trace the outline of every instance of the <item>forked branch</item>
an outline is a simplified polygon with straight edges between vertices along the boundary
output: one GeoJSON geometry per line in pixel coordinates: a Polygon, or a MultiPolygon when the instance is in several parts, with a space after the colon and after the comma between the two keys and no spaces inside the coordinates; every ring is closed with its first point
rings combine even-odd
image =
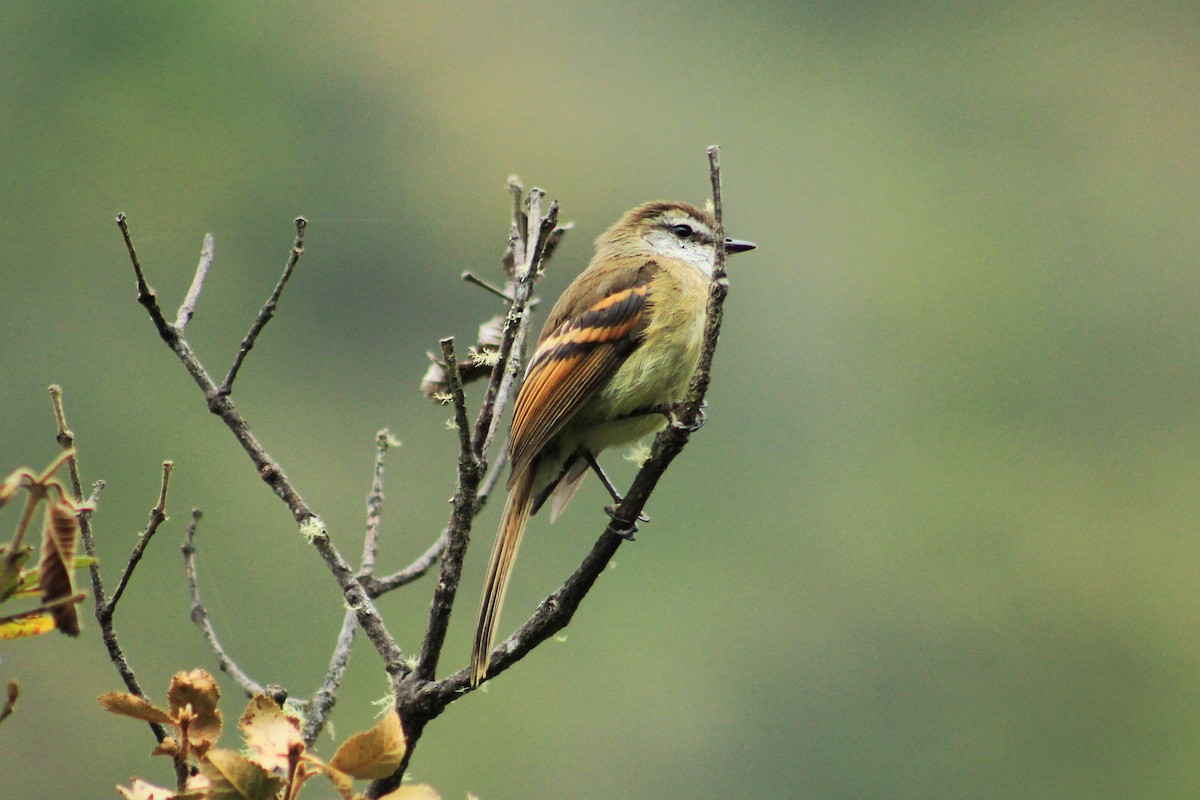
{"type": "Polygon", "coordinates": [[[222,386],[217,386],[185,338],[181,329],[166,322],[154,292],[147,283],[133,244],[125,215],[120,213],[117,218],[135,272],[138,301],[146,308],[160,335],[176,355],[202,391],[209,410],[220,418],[249,456],[259,475],[287,506],[302,533],[317,551],[338,583],[348,607],[354,610],[357,620],[383,660],[386,671],[396,680],[408,672],[403,652],[387,629],[372,600],[356,577],[355,573],[333,544],[320,517],[311,509],[277,463],[268,454],[258,441],[229,393],[238,368],[273,314],[279,298],[303,251],[303,236],[306,224],[302,217],[296,220],[297,236],[280,279],[244,341],[222,386]]]}

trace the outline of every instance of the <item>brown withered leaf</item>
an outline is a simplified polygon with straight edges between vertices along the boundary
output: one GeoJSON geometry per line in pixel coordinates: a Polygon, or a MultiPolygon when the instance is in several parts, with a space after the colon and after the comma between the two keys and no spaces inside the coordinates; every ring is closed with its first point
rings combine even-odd
{"type": "Polygon", "coordinates": [[[506,316],[498,315],[480,324],[478,332],[478,348],[498,350],[502,341],[503,327],[506,316]]]}
{"type": "MultiPolygon", "coordinates": [[[[426,398],[440,402],[444,402],[449,396],[450,386],[446,364],[436,359],[432,353],[428,353],[431,363],[423,377],[419,388],[426,398]]],[[[461,382],[464,386],[474,381],[485,378],[491,374],[493,367],[485,363],[478,363],[474,360],[467,360],[458,362],[458,369],[461,382]]]]}
{"type": "MultiPolygon", "coordinates": [[[[450,391],[446,365],[431,352],[426,352],[431,362],[421,381],[420,390],[426,398],[441,401],[450,391]]],[[[494,354],[500,347],[505,316],[496,316],[479,325],[478,342],[472,349],[475,353],[487,353],[494,354]]],[[[458,362],[460,380],[464,385],[489,376],[494,366],[481,360],[471,359],[463,359],[458,362]]]]}
{"type": "Polygon", "coordinates": [[[431,362],[420,383],[420,390],[427,399],[438,399],[449,392],[449,384],[445,365],[436,358],[432,352],[426,352],[431,362]]]}
{"type": "MultiPolygon", "coordinates": [[[[73,582],[74,557],[79,531],[79,522],[74,509],[65,502],[48,502],[43,533],[43,542],[39,567],[42,602],[47,603],[72,597],[75,593],[73,582]]],[[[80,631],[77,609],[74,603],[63,603],[50,610],[58,630],[70,636],[77,636],[80,631]]]]}
{"type": "Polygon", "coordinates": [[[397,713],[393,707],[375,727],[349,737],[339,748],[329,763],[331,767],[358,779],[375,779],[389,776],[399,767],[406,748],[406,739],[397,713]]]}
{"type": "Polygon", "coordinates": [[[201,773],[209,779],[210,784],[204,796],[206,800],[272,800],[285,783],[282,779],[271,776],[260,766],[236,751],[218,748],[210,750],[200,763],[201,773]]]}
{"type": "Polygon", "coordinates": [[[239,728],[243,733],[246,744],[254,754],[253,760],[271,772],[287,773],[290,753],[295,753],[297,758],[305,749],[298,720],[288,715],[268,696],[260,694],[252,698],[239,721],[239,728]]]}
{"type": "Polygon", "coordinates": [[[168,725],[176,724],[176,720],[167,712],[158,708],[142,697],[128,693],[118,693],[114,692],[102,695],[97,699],[102,707],[113,713],[145,721],[168,725]]]}
{"type": "Polygon", "coordinates": [[[188,740],[197,755],[201,755],[219,739],[222,726],[222,715],[217,705],[220,695],[219,690],[212,676],[204,670],[198,669],[188,672],[181,672],[174,675],[168,691],[168,701],[171,714],[178,720],[183,709],[190,705],[192,718],[188,727],[188,740]]]}

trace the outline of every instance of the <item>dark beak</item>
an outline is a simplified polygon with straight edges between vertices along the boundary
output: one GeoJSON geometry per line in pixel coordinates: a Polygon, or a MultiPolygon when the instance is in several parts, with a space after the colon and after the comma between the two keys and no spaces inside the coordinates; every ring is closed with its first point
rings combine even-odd
{"type": "Polygon", "coordinates": [[[725,250],[727,254],[743,252],[756,249],[756,245],[751,242],[725,238],[725,250]]]}

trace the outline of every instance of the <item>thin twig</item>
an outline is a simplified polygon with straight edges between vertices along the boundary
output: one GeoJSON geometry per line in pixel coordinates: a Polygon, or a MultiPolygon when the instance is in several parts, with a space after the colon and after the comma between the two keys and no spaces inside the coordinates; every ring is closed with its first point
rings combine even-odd
{"type": "MultiPolygon", "coordinates": [[[[95,539],[89,522],[105,485],[104,481],[96,481],[87,503],[87,508],[79,514],[81,539],[86,553],[91,559],[90,571],[96,618],[111,662],[128,690],[136,696],[148,700],[124,654],[112,623],[112,615],[104,611],[109,608],[96,554],[95,539]]],[[[56,440],[64,450],[73,450],[74,436],[67,425],[61,388],[54,384],[50,389],[58,430],[56,440]]],[[[143,287],[153,301],[153,292],[146,287],[136,260],[122,213],[117,220],[127,241],[138,278],[140,302],[143,287]]],[[[68,464],[73,493],[77,502],[83,501],[83,497],[76,456],[71,455],[68,464]]],[[[157,742],[161,743],[169,736],[167,731],[159,722],[147,721],[148,725],[157,742]]],[[[175,762],[177,785],[182,786],[187,778],[187,765],[175,762]]]]}
{"type": "Polygon", "coordinates": [[[378,545],[378,536],[384,501],[384,479],[386,455],[390,447],[399,445],[399,441],[393,438],[389,430],[385,428],[378,432],[375,439],[376,453],[371,489],[367,498],[367,519],[363,550],[359,575],[373,575],[378,545]]]}
{"type": "MultiPolygon", "coordinates": [[[[450,525],[447,525],[440,533],[437,539],[415,560],[397,572],[382,578],[359,575],[369,595],[374,598],[419,579],[438,561],[445,549],[450,533],[450,525]]],[[[498,455],[494,464],[481,484],[476,496],[474,517],[480,513],[501,477],[508,458],[507,444],[498,455]]]]}
{"type": "Polygon", "coordinates": [[[416,680],[431,680],[434,676],[447,629],[469,537],[469,531],[474,514],[476,492],[482,477],[483,466],[473,446],[461,379],[458,370],[453,338],[444,338],[440,343],[446,365],[450,392],[455,410],[455,424],[459,432],[460,448],[458,467],[458,485],[452,501],[452,520],[439,580],[435,588],[428,625],[414,675],[416,680]]]}
{"type": "Polygon", "coordinates": [[[549,211],[543,219],[540,205],[544,194],[540,189],[531,189],[527,198],[528,214],[518,214],[513,226],[514,230],[526,230],[530,238],[514,248],[514,298],[504,328],[497,362],[487,388],[477,421],[474,438],[477,458],[483,461],[498,429],[505,405],[512,392],[520,365],[524,342],[530,321],[527,311],[534,285],[542,270],[542,262],[549,234],[556,229],[559,209],[557,201],[552,202],[549,211]]]}
{"type": "MultiPolygon", "coordinates": [[[[166,517],[165,507],[170,477],[173,466],[172,462],[167,461],[162,464],[162,476],[157,504],[151,510],[147,527],[140,536],[132,551],[116,589],[108,600],[103,600],[103,590],[98,581],[99,571],[94,572],[93,588],[100,587],[96,597],[96,617],[101,627],[105,642],[109,645],[110,657],[120,656],[120,660],[124,663],[124,657],[120,653],[112,623],[117,605],[129,581],[147,546],[166,517]]],[[[132,678],[132,670],[128,673],[132,678]]],[[[122,665],[118,664],[119,671],[122,665]]]]}
{"type": "MultiPolygon", "coordinates": [[[[385,669],[396,681],[408,673],[402,650],[388,631],[377,609],[357,579],[354,571],[333,545],[321,519],[306,503],[282,470],[260,444],[229,394],[222,394],[182,334],[169,325],[158,326],[162,315],[152,291],[141,292],[145,284],[124,216],[118,218],[139,283],[139,302],[145,306],[161,335],[200,388],[210,412],[219,417],[249,456],[260,477],[285,504],[308,541],[317,551],[337,582],[348,606],[355,611],[358,622],[384,662],[385,669]]],[[[294,246],[293,257],[299,256],[294,246]]]]}
{"type": "MultiPolygon", "coordinates": [[[[726,258],[720,170],[719,145],[707,148],[709,159],[714,208],[716,250],[713,274],[711,278],[704,335],[704,345],[683,406],[683,413],[673,421],[672,427],[694,428],[700,416],[702,404],[711,379],[711,370],[723,317],[723,305],[729,289],[725,266],[726,258]]],[[[686,437],[680,447],[686,442],[686,437]]]]}
{"type": "Polygon", "coordinates": [[[150,512],[148,525],[139,538],[133,549],[116,587],[104,610],[105,616],[110,619],[136,567],[140,561],[146,549],[162,522],[166,520],[165,507],[170,477],[174,463],[166,460],[162,465],[162,478],[158,502],[150,512]]]}
{"type": "Polygon", "coordinates": [[[509,177],[507,184],[512,202],[512,220],[509,245],[513,268],[526,263],[525,247],[528,236],[528,219],[522,208],[524,201],[525,193],[524,188],[519,179],[515,175],[509,177]]]}
{"type": "Polygon", "coordinates": [[[505,291],[469,271],[462,272],[462,280],[484,289],[508,303],[511,303],[513,298],[508,295],[505,291]]]}
{"type": "Polygon", "coordinates": [[[274,289],[251,326],[239,349],[229,370],[218,391],[222,395],[229,395],[234,381],[244,360],[254,345],[259,334],[274,315],[279,299],[303,252],[304,238],[307,222],[305,218],[299,217],[294,220],[297,234],[283,271],[274,289]]]}
{"type": "Polygon", "coordinates": [[[0,625],[6,624],[13,621],[43,614],[53,609],[82,602],[86,597],[86,593],[77,593],[77,594],[60,597],[35,608],[29,609],[10,615],[0,617],[0,625]]]}
{"type": "Polygon", "coordinates": [[[443,554],[449,535],[449,525],[439,533],[433,543],[411,563],[396,572],[382,578],[360,575],[360,579],[369,595],[375,598],[415,581],[427,573],[443,554]]]}
{"type": "Polygon", "coordinates": [[[466,403],[461,376],[458,369],[453,337],[447,337],[439,341],[447,368],[449,388],[455,413],[454,423],[460,438],[460,467],[473,468],[479,467],[472,446],[471,432],[467,415],[466,403]]]}
{"type": "MultiPolygon", "coordinates": [[[[353,611],[346,611],[322,684],[313,695],[308,706],[303,733],[306,744],[312,746],[323,728],[336,702],[337,693],[348,665],[353,642],[358,628],[353,611]]],[[[367,523],[359,575],[361,580],[373,572],[378,545],[378,533],[384,500],[384,482],[386,454],[390,447],[399,444],[386,428],[376,434],[376,453],[372,483],[367,499],[367,523]]]]}
{"type": "Polygon", "coordinates": [[[211,650],[217,659],[219,668],[233,679],[248,697],[252,697],[265,691],[263,686],[249,677],[225,651],[218,638],[209,614],[200,597],[196,559],[195,534],[203,513],[198,509],[193,509],[190,521],[185,530],[184,543],[181,549],[183,555],[186,575],[191,601],[191,618],[203,634],[211,650]]]}
{"type": "MultiPolygon", "coordinates": [[[[62,398],[62,389],[56,383],[47,388],[52,398],[52,404],[56,419],[57,431],[56,440],[64,451],[71,450],[74,444],[74,435],[67,425],[65,415],[62,398]]],[[[76,495],[76,500],[82,500],[78,468],[75,457],[71,456],[68,466],[70,475],[76,495]]]]}
{"type": "Polygon", "coordinates": [[[170,344],[179,338],[179,331],[169,324],[163,315],[157,303],[156,294],[146,281],[129,232],[126,215],[122,212],[117,215],[116,220],[125,242],[135,273],[137,296],[137,300],[149,313],[161,338],[170,344]]]}
{"type": "Polygon", "coordinates": [[[178,311],[174,326],[181,334],[193,316],[196,304],[208,271],[212,263],[214,252],[214,240],[211,233],[207,233],[204,238],[200,259],[191,285],[178,311]]]}
{"type": "Polygon", "coordinates": [[[358,627],[353,611],[347,611],[343,620],[324,680],[310,700],[305,715],[305,722],[302,735],[307,746],[312,747],[323,729],[336,702],[336,696],[348,665],[353,643],[358,627]]]}

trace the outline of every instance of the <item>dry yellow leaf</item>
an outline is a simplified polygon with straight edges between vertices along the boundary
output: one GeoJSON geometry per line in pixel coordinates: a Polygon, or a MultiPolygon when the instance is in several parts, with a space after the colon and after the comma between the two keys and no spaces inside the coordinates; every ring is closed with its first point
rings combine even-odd
{"type": "Polygon", "coordinates": [[[304,748],[298,720],[289,716],[268,696],[260,694],[252,698],[239,721],[239,727],[243,734],[247,745],[255,754],[254,760],[269,771],[278,771],[283,774],[287,773],[289,762],[289,753],[296,752],[297,758],[304,748]]]}
{"type": "Polygon", "coordinates": [[[283,780],[269,775],[262,767],[233,750],[215,748],[210,750],[200,764],[201,771],[210,781],[205,800],[272,800],[283,785],[283,780]]]}
{"type": "Polygon", "coordinates": [[[190,705],[193,718],[188,729],[188,740],[199,756],[218,742],[222,726],[222,714],[217,708],[220,692],[212,676],[204,670],[197,669],[186,673],[181,672],[174,675],[168,691],[168,700],[171,713],[178,719],[183,708],[190,705]]]}
{"type": "Polygon", "coordinates": [[[44,634],[55,630],[55,622],[50,613],[46,612],[9,620],[0,624],[0,641],[27,637],[44,634]]]}
{"type": "Polygon", "coordinates": [[[368,730],[349,737],[339,748],[330,762],[330,766],[357,779],[374,779],[386,777],[397,770],[405,751],[406,741],[397,712],[391,708],[380,723],[368,730]]]}
{"type": "Polygon", "coordinates": [[[152,705],[148,700],[129,693],[107,693],[98,698],[99,703],[110,712],[149,722],[155,722],[161,724],[175,724],[175,720],[167,712],[152,705]]]}

